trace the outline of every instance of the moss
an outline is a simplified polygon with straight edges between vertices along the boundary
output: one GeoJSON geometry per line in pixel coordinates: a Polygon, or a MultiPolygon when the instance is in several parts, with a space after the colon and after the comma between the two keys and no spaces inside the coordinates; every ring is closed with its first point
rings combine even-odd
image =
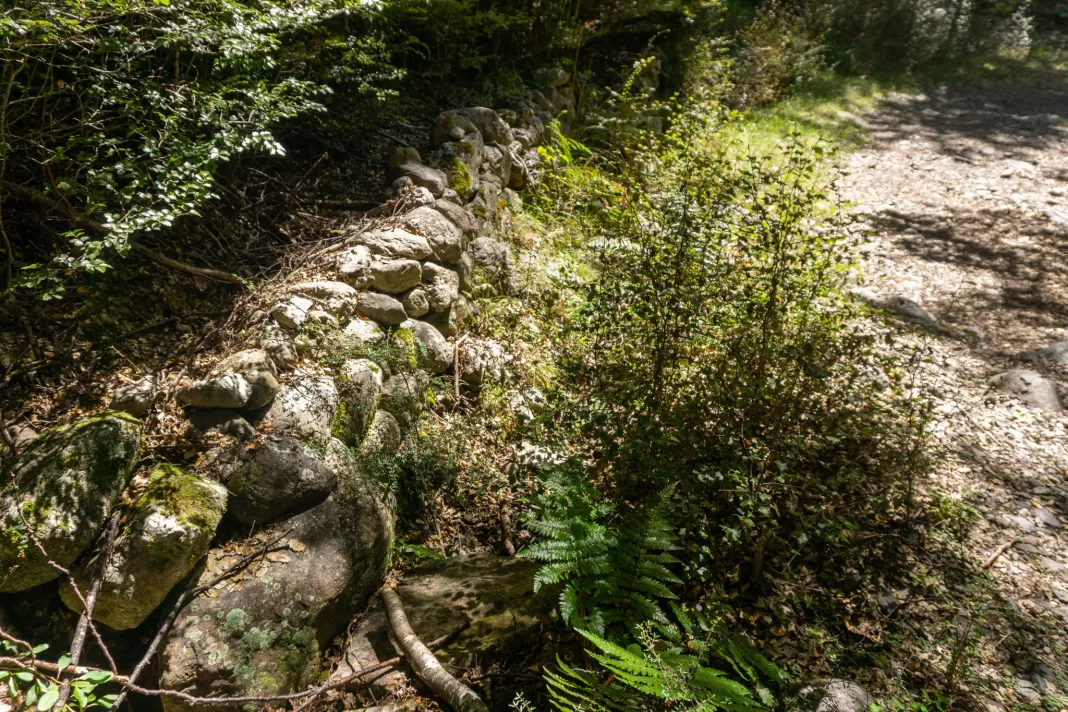
{"type": "Polygon", "coordinates": [[[335,411],[335,415],[331,424],[331,433],[333,437],[343,440],[346,428],[348,403],[341,401],[335,411]]]}
{"type": "Polygon", "coordinates": [[[472,189],[472,177],[467,167],[460,158],[454,156],[450,158],[445,170],[448,176],[449,186],[462,196],[468,196],[472,189]]]}
{"type": "Polygon", "coordinates": [[[168,464],[156,465],[150,475],[148,488],[134,505],[134,521],[142,520],[154,505],[187,526],[203,531],[208,530],[214,533],[222,514],[222,507],[218,493],[203,479],[176,466],[168,464]]]}

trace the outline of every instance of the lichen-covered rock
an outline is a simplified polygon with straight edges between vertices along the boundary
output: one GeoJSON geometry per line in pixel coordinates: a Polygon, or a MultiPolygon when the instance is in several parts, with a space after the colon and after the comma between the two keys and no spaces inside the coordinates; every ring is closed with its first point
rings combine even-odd
{"type": "MultiPolygon", "coordinates": [[[[216,588],[212,596],[202,596],[187,605],[160,650],[161,686],[201,696],[239,696],[289,693],[316,681],[322,652],[380,585],[394,536],[390,500],[373,477],[366,474],[345,446],[332,439],[327,445],[326,454],[339,483],[332,497],[233,549],[213,549],[198,580],[204,584],[245,552],[292,527],[292,533],[284,540],[290,550],[274,552],[216,588]]],[[[212,709],[203,707],[190,708],[179,699],[163,697],[165,712],[212,709]]]]}
{"type": "MultiPolygon", "coordinates": [[[[120,531],[103,577],[92,618],[118,631],[137,627],[161,604],[173,587],[183,579],[206,553],[226,508],[227,494],[225,487],[170,465],[159,465],[152,471],[147,489],[133,506],[128,524],[120,531]]],[[[97,567],[90,560],[75,568],[74,573],[80,589],[86,592],[97,574],[97,567]]],[[[78,613],[82,611],[81,602],[67,581],[60,588],[60,597],[70,609],[78,613]]]]}
{"type": "Polygon", "coordinates": [[[354,287],[344,282],[330,281],[315,281],[299,283],[289,289],[295,294],[312,298],[321,304],[325,310],[338,317],[348,316],[354,313],[356,307],[358,291],[354,287]]]}
{"type": "Polygon", "coordinates": [[[995,375],[991,380],[991,385],[998,391],[1015,397],[1029,407],[1056,413],[1062,412],[1063,408],[1060,401],[1056,384],[1035,372],[1027,370],[1011,370],[995,375]]]}
{"type": "Polygon", "coordinates": [[[491,383],[500,383],[506,380],[508,373],[508,364],[511,360],[511,355],[507,353],[501,345],[489,339],[471,338],[464,342],[459,348],[459,369],[462,380],[467,384],[476,387],[491,383]]]}
{"type": "Polygon", "coordinates": [[[243,449],[238,460],[228,467],[225,480],[231,495],[229,512],[240,523],[249,526],[271,522],[286,514],[321,502],[332,492],[336,478],[320,453],[293,437],[269,437],[253,450],[243,449]]]}
{"type": "Polygon", "coordinates": [[[265,417],[273,432],[291,434],[300,438],[324,439],[329,437],[338,404],[338,393],[333,380],[327,377],[307,377],[295,381],[282,387],[265,417]]]}
{"type": "Polygon", "coordinates": [[[341,366],[341,378],[338,384],[341,398],[341,403],[336,421],[335,436],[347,444],[354,445],[362,441],[378,406],[384,380],[382,367],[367,359],[350,359],[341,366]]]}
{"type": "Polygon", "coordinates": [[[407,162],[390,169],[387,173],[387,178],[391,183],[401,178],[408,178],[414,186],[427,189],[435,198],[440,197],[447,186],[447,179],[445,173],[440,170],[422,165],[414,162],[407,162]]]}
{"type": "Polygon", "coordinates": [[[153,406],[158,389],[158,379],[154,376],[148,375],[116,389],[109,406],[111,410],[124,412],[139,417],[147,413],[153,406]]]}
{"type": "Polygon", "coordinates": [[[266,324],[260,340],[260,347],[270,355],[278,369],[291,368],[295,367],[300,359],[293,339],[286,330],[275,324],[266,324]]]}
{"type": "Polygon", "coordinates": [[[385,229],[368,231],[356,234],[348,238],[347,242],[353,245],[362,245],[366,247],[375,255],[388,258],[421,260],[430,257],[432,253],[431,248],[425,237],[400,229],[385,229]]]}
{"type": "Polygon", "coordinates": [[[360,460],[372,460],[395,455],[402,441],[402,436],[400,425],[395,417],[390,413],[379,409],[374,414],[370,425],[358,450],[360,460]]]}
{"type": "Polygon", "coordinates": [[[418,366],[434,374],[443,373],[452,366],[454,354],[453,348],[435,327],[425,322],[409,319],[401,325],[401,328],[411,331],[416,341],[418,366]]]}
{"type": "Polygon", "coordinates": [[[337,258],[337,268],[342,281],[357,289],[364,289],[372,285],[373,277],[370,268],[373,258],[370,248],[365,245],[357,245],[340,253],[337,258]]]}
{"type": "Polygon", "coordinates": [[[460,326],[475,313],[475,306],[461,294],[456,301],[446,311],[427,314],[422,320],[437,328],[440,333],[447,338],[455,336],[460,326]]]}
{"type": "Polygon", "coordinates": [[[390,295],[372,292],[365,292],[360,294],[358,310],[360,314],[388,326],[399,326],[407,317],[403,306],[400,301],[390,295]]]}
{"type": "Polygon", "coordinates": [[[449,308],[459,297],[459,276],[457,272],[428,261],[423,267],[423,273],[424,289],[430,310],[436,312],[442,312],[449,308]]]}
{"type": "Polygon", "coordinates": [[[431,207],[424,206],[409,212],[405,217],[405,227],[414,233],[424,236],[430,245],[435,260],[448,264],[457,262],[463,253],[464,243],[462,230],[450,220],[441,212],[431,207]]]}
{"type": "Polygon", "coordinates": [[[233,373],[241,375],[250,386],[250,393],[244,408],[251,410],[260,408],[271,402],[280,387],[277,377],[276,367],[269,353],[260,349],[248,349],[231,355],[219,363],[215,370],[222,373],[233,373]]]}
{"type": "Polygon", "coordinates": [[[200,408],[219,408],[240,409],[246,406],[252,393],[252,386],[244,377],[238,374],[227,374],[189,383],[178,390],[176,397],[180,403],[200,408]]]}
{"type": "Polygon", "coordinates": [[[377,344],[384,340],[385,334],[381,327],[373,320],[356,318],[351,320],[344,328],[344,334],[347,339],[361,345],[367,346],[377,344]]]}
{"type": "Polygon", "coordinates": [[[48,430],[28,445],[22,453],[0,472],[0,480],[4,483],[0,496],[0,592],[18,592],[55,579],[60,574],[48,564],[26,532],[28,526],[54,563],[69,568],[83,551],[96,539],[129,480],[138,457],[141,439],[141,423],[126,413],[104,412],[71,425],[48,430]]]}
{"type": "MultiPolygon", "coordinates": [[[[529,660],[547,641],[546,633],[561,625],[555,611],[559,593],[558,587],[547,586],[534,593],[534,577],[540,565],[533,561],[482,553],[457,556],[444,561],[429,563],[406,572],[397,588],[410,624],[422,639],[429,640],[451,633],[469,620],[471,625],[448,645],[434,653],[445,666],[460,668],[479,666],[487,669],[492,665],[529,660]]],[[[380,604],[376,601],[354,632],[340,664],[330,678],[331,683],[351,675],[354,669],[375,665],[398,654],[390,641],[388,623],[380,604]]],[[[376,692],[384,693],[402,681],[406,673],[398,668],[388,668],[361,678],[361,684],[370,684],[376,692]]]]}
{"type": "Polygon", "coordinates": [[[421,287],[417,287],[401,295],[401,302],[406,314],[410,317],[415,318],[425,315],[430,311],[426,293],[421,287]]]}
{"type": "Polygon", "coordinates": [[[273,307],[271,314],[277,323],[288,330],[297,330],[308,318],[308,313],[315,304],[312,300],[297,296],[291,296],[281,301],[273,307]]]}
{"type": "Polygon", "coordinates": [[[393,375],[386,383],[382,392],[379,406],[381,410],[391,413],[403,427],[410,427],[422,412],[425,406],[427,389],[429,385],[429,379],[422,371],[410,373],[401,373],[393,375]]]}
{"type": "Polygon", "coordinates": [[[422,276],[422,269],[419,261],[408,259],[391,259],[374,261],[370,268],[372,276],[372,286],[379,291],[392,294],[403,292],[419,284],[422,276]]]}

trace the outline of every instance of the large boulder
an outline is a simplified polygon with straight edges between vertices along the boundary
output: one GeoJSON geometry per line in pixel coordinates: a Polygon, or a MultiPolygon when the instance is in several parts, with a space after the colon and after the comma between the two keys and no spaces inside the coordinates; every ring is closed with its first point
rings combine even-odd
{"type": "Polygon", "coordinates": [[[423,372],[418,371],[410,373],[399,373],[394,375],[386,382],[381,395],[379,407],[383,410],[393,415],[402,426],[410,427],[421,414],[425,406],[427,390],[429,386],[429,379],[423,372]]]}
{"type": "MultiPolygon", "coordinates": [[[[412,628],[422,640],[431,640],[453,632],[469,620],[471,625],[448,645],[434,653],[445,666],[462,668],[477,666],[487,670],[491,665],[527,660],[550,640],[546,634],[560,625],[554,611],[559,594],[558,587],[544,587],[535,594],[533,582],[539,565],[533,561],[484,553],[460,556],[424,565],[405,573],[397,589],[412,628]]],[[[377,599],[350,638],[349,645],[330,681],[339,681],[362,667],[372,666],[398,655],[391,641],[388,622],[377,599]]],[[[406,673],[401,668],[389,668],[360,678],[362,684],[370,684],[378,693],[386,693],[405,680],[406,673]]]]}
{"type": "Polygon", "coordinates": [[[344,251],[337,258],[337,268],[342,281],[357,289],[365,289],[373,283],[373,276],[370,269],[373,258],[370,248],[366,245],[361,244],[344,251]]]}
{"type": "Polygon", "coordinates": [[[357,233],[346,240],[346,243],[355,246],[364,245],[375,255],[388,258],[424,260],[432,255],[432,250],[425,237],[400,229],[383,229],[357,233]]]}
{"type": "Polygon", "coordinates": [[[1027,370],[1011,370],[995,375],[991,380],[991,385],[999,392],[1015,397],[1031,408],[1058,413],[1063,411],[1056,384],[1035,372],[1027,370]]]}
{"type": "Polygon", "coordinates": [[[278,393],[265,418],[274,432],[291,434],[300,438],[324,439],[329,437],[338,404],[338,393],[333,380],[328,377],[305,377],[285,385],[278,393]]]}
{"type": "Polygon", "coordinates": [[[118,502],[138,460],[141,438],[141,423],[128,414],[107,411],[68,426],[48,430],[26,446],[23,452],[0,471],[3,488],[0,495],[0,593],[21,591],[55,579],[60,575],[39,551],[27,527],[54,563],[68,568],[96,538],[118,502]]]}
{"type": "Polygon", "coordinates": [[[420,283],[422,275],[421,263],[416,260],[406,259],[389,259],[372,262],[370,269],[372,276],[372,286],[382,292],[393,294],[407,291],[420,283]]]}
{"type": "Polygon", "coordinates": [[[507,353],[501,345],[489,339],[471,338],[464,342],[459,348],[459,362],[458,366],[461,379],[467,384],[477,388],[489,383],[502,383],[508,378],[508,365],[511,360],[511,355],[507,353]]]}
{"type": "Polygon", "coordinates": [[[436,312],[442,312],[448,309],[459,297],[459,290],[460,280],[457,272],[428,261],[423,267],[423,276],[424,288],[430,310],[436,312]]]}
{"type": "Polygon", "coordinates": [[[377,410],[374,414],[359,449],[358,454],[361,460],[376,460],[386,457],[392,457],[400,446],[402,439],[400,425],[395,417],[389,412],[382,410],[377,410]]]}
{"type": "Polygon", "coordinates": [[[474,305],[461,294],[446,311],[429,313],[422,319],[434,327],[447,338],[455,336],[461,325],[476,313],[474,305]]]}
{"type": "Polygon", "coordinates": [[[387,173],[387,180],[392,183],[402,178],[410,180],[412,185],[428,190],[436,198],[441,197],[447,185],[447,178],[444,172],[438,169],[429,167],[413,162],[407,162],[391,168],[387,173]]]}
{"type": "Polygon", "coordinates": [[[389,295],[373,292],[364,292],[360,294],[358,310],[359,314],[387,326],[398,326],[407,319],[403,304],[397,299],[389,295]]]}
{"type": "Polygon", "coordinates": [[[238,374],[226,374],[188,383],[177,391],[176,398],[180,403],[200,408],[218,408],[239,409],[244,408],[249,401],[252,393],[252,386],[244,377],[238,374]]]}
{"type": "Polygon", "coordinates": [[[229,509],[230,513],[239,523],[249,526],[271,522],[290,512],[311,506],[326,499],[334,488],[335,475],[320,453],[293,437],[269,437],[254,449],[241,448],[239,458],[228,467],[225,477],[226,484],[232,496],[229,509]]]}
{"type": "Polygon", "coordinates": [[[425,315],[430,311],[426,292],[422,287],[417,287],[401,295],[401,303],[408,317],[415,318],[425,315]]]}
{"type": "Polygon", "coordinates": [[[371,346],[382,342],[385,338],[385,333],[382,329],[376,322],[369,319],[363,319],[357,318],[351,320],[345,327],[343,332],[347,340],[361,346],[371,346]]]}
{"type": "Polygon", "coordinates": [[[494,110],[484,107],[469,107],[444,112],[437,117],[431,132],[431,146],[438,146],[448,141],[458,141],[473,130],[478,131],[486,143],[495,142],[507,147],[514,140],[509,126],[494,110]]]}
{"type": "Polygon", "coordinates": [[[300,359],[294,340],[285,329],[276,324],[268,324],[264,326],[260,341],[260,347],[270,355],[278,369],[295,367],[300,359]]]}
{"type": "Polygon", "coordinates": [[[476,231],[477,227],[471,215],[459,205],[447,200],[438,200],[432,205],[433,209],[439,212],[457,227],[458,227],[465,236],[473,234],[476,231]]]}
{"type": "MultiPolygon", "coordinates": [[[[327,445],[326,459],[339,480],[335,493],[325,501],[280,524],[261,531],[257,538],[212,550],[198,583],[205,583],[238,558],[286,530],[293,530],[280,544],[289,550],[273,552],[186,606],[160,650],[161,687],[201,696],[240,696],[286,694],[317,681],[322,653],[336,634],[344,629],[381,583],[393,538],[393,517],[389,497],[342,443],[332,439],[327,445]]],[[[163,697],[165,712],[195,710],[177,698],[163,697]]]]}
{"type": "Polygon", "coordinates": [[[277,323],[286,329],[295,330],[301,327],[309,319],[309,313],[315,305],[313,301],[304,297],[296,296],[290,296],[276,304],[272,309],[271,314],[277,323]]]}
{"type": "MultiPolygon", "coordinates": [[[[120,532],[102,579],[92,618],[116,630],[132,629],[140,625],[164,600],[173,587],[183,579],[206,553],[228,503],[226,488],[216,482],[202,478],[170,465],[159,465],[151,473],[147,489],[131,508],[129,523],[120,532]]],[[[75,568],[74,575],[81,591],[88,591],[99,570],[91,559],[75,568]]],[[[62,600],[73,611],[81,613],[83,605],[66,580],[59,590],[62,600]]]]}
{"type": "Polygon", "coordinates": [[[413,334],[417,348],[418,366],[434,374],[444,373],[453,365],[454,350],[441,333],[433,326],[425,322],[409,319],[401,325],[401,329],[407,329],[413,334]]]}
{"type": "Polygon", "coordinates": [[[837,679],[818,679],[803,685],[798,693],[797,709],[803,712],[866,712],[875,700],[864,688],[853,682],[837,679]]]}
{"type": "Polygon", "coordinates": [[[434,259],[442,263],[451,264],[457,262],[461,257],[464,248],[463,231],[441,212],[431,207],[425,206],[413,210],[405,216],[405,227],[414,233],[424,236],[427,240],[433,252],[434,259]]]}
{"type": "Polygon", "coordinates": [[[258,409],[270,403],[280,387],[277,377],[277,370],[273,360],[269,353],[260,349],[248,349],[231,355],[219,363],[215,370],[222,373],[235,373],[243,377],[250,387],[250,393],[244,408],[251,410],[258,409]]]}

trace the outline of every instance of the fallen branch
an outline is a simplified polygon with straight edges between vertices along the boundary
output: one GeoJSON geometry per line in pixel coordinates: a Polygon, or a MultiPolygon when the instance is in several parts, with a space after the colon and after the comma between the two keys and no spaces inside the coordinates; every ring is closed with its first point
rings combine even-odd
{"type": "Polygon", "coordinates": [[[501,546],[503,554],[510,557],[515,555],[515,547],[513,541],[513,532],[509,509],[507,503],[501,503],[499,511],[499,518],[501,529],[501,535],[502,539],[501,546]]]}
{"type": "Polygon", "coordinates": [[[199,267],[167,257],[136,242],[129,242],[132,248],[158,264],[181,271],[219,281],[235,284],[243,284],[242,280],[231,274],[218,270],[199,267]]]}
{"type": "Polygon", "coordinates": [[[414,672],[435,694],[441,698],[456,712],[488,712],[488,709],[476,693],[446,671],[427,647],[419,639],[411,627],[398,594],[388,584],[379,591],[390,627],[397,647],[407,659],[414,672]]]}
{"type": "MultiPolygon", "coordinates": [[[[77,666],[80,662],[89,625],[102,584],[107,572],[107,567],[113,552],[121,515],[117,510],[111,516],[99,562],[99,569],[84,600],[84,607],[77,624],[70,651],[70,665],[77,666]]],[[[53,709],[63,709],[67,702],[71,693],[70,674],[64,674],[65,679],[59,691],[59,695],[53,709]]]]}
{"type": "Polygon", "coordinates": [[[1010,548],[1016,543],[1016,539],[1011,539],[999,546],[991,555],[982,566],[982,570],[987,570],[992,567],[995,562],[1000,558],[1002,554],[1010,548]]]}

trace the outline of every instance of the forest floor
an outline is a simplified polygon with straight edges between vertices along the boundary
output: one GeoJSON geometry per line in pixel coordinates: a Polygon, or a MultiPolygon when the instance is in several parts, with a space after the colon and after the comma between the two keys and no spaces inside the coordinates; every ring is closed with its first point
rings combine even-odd
{"type": "MultiPolygon", "coordinates": [[[[991,376],[1010,369],[1030,369],[1068,385],[1068,368],[1023,362],[1018,355],[1068,339],[1068,84],[1053,73],[995,81],[950,83],[919,91],[889,93],[853,122],[867,135],[860,147],[844,157],[841,187],[869,240],[865,245],[862,285],[881,293],[903,295],[920,303],[950,329],[943,334],[896,325],[897,348],[916,355],[916,384],[933,405],[929,433],[940,456],[926,494],[931,508],[945,510],[946,530],[932,533],[960,555],[955,559],[975,575],[965,576],[925,569],[897,591],[887,591],[880,601],[887,616],[899,616],[899,634],[914,636],[911,657],[942,656],[939,665],[949,685],[965,685],[990,712],[1008,709],[1065,709],[1068,701],[1068,415],[1032,410],[990,388],[991,376]],[[1005,544],[1012,544],[985,569],[984,565],[1005,544]],[[942,584],[924,580],[933,574],[942,584]]],[[[913,661],[894,656],[906,676],[913,661]]]]}

